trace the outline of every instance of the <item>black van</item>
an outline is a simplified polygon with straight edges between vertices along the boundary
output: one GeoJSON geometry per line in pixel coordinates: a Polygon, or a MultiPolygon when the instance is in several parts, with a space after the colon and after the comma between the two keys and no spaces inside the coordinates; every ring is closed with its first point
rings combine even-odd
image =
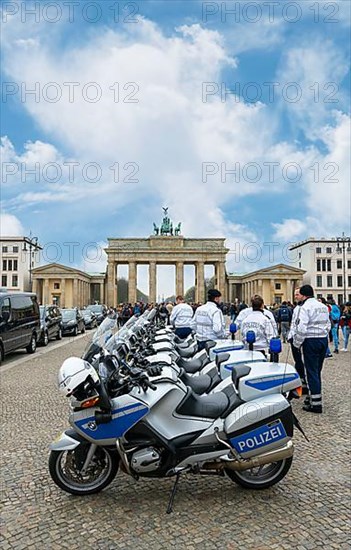
{"type": "Polygon", "coordinates": [[[40,330],[40,319],[39,308],[36,295],[32,293],[22,293],[0,292],[0,360],[2,360],[7,353],[25,347],[28,353],[33,353],[36,351],[38,335],[40,330]]]}

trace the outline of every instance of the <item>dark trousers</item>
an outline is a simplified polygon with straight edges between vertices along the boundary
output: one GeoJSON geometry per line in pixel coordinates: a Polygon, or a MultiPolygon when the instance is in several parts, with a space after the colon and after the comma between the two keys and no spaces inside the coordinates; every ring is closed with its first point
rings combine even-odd
{"type": "Polygon", "coordinates": [[[179,338],[184,339],[192,332],[192,329],[188,327],[178,327],[180,328],[176,328],[174,332],[179,338]]]}
{"type": "Polygon", "coordinates": [[[291,347],[293,358],[295,362],[295,368],[300,377],[303,382],[305,382],[305,370],[302,355],[301,349],[296,348],[292,343],[291,347]]]}
{"type": "Polygon", "coordinates": [[[322,398],[321,373],[328,345],[328,337],[324,338],[306,338],[302,345],[305,369],[307,383],[311,400],[311,405],[322,405],[322,398]]]}

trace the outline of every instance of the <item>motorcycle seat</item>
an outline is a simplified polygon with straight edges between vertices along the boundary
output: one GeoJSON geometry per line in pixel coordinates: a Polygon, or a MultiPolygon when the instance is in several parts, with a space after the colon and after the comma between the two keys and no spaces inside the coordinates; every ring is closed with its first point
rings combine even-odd
{"type": "Polygon", "coordinates": [[[197,372],[200,370],[205,366],[206,362],[203,361],[203,359],[199,358],[185,360],[184,358],[180,357],[177,362],[177,365],[182,368],[188,373],[192,374],[197,372]]]}
{"type": "Polygon", "coordinates": [[[192,347],[184,348],[180,348],[176,346],[176,350],[181,357],[185,358],[189,358],[193,356],[194,354],[194,348],[192,347]]]}
{"type": "Polygon", "coordinates": [[[211,387],[213,382],[211,377],[206,374],[197,376],[192,376],[184,371],[180,374],[180,378],[183,383],[188,386],[197,394],[201,394],[207,392],[211,387]]]}
{"type": "Polygon", "coordinates": [[[186,395],[178,406],[176,412],[181,415],[204,418],[215,419],[220,417],[226,410],[229,406],[229,399],[225,393],[223,392],[214,393],[209,395],[197,395],[189,386],[186,395]]]}
{"type": "Polygon", "coordinates": [[[216,365],[219,371],[221,363],[228,361],[230,357],[230,354],[228,353],[221,353],[217,354],[215,359],[216,365]]]}
{"type": "Polygon", "coordinates": [[[251,368],[247,365],[237,365],[239,366],[234,366],[232,369],[232,380],[235,387],[238,391],[238,385],[240,378],[245,376],[249,374],[251,372],[251,368]]]}

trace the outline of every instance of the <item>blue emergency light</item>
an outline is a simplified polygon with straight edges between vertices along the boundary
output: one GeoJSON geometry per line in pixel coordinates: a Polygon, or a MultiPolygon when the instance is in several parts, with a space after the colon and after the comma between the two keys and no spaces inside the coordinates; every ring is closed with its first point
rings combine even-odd
{"type": "Polygon", "coordinates": [[[256,339],[256,335],[254,331],[252,330],[251,330],[246,333],[246,341],[248,344],[252,344],[255,343],[256,339]]]}
{"type": "Polygon", "coordinates": [[[282,351],[282,344],[280,338],[272,338],[270,341],[270,347],[269,347],[271,355],[272,354],[280,354],[282,351]]]}
{"type": "Polygon", "coordinates": [[[237,323],[231,323],[229,327],[229,330],[231,334],[235,334],[237,332],[238,328],[236,324],[237,323]]]}

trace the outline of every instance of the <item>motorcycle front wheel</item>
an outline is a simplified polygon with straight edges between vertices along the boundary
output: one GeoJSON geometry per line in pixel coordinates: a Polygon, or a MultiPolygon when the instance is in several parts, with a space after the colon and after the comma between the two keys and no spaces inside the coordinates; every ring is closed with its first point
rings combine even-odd
{"type": "Polygon", "coordinates": [[[279,482],[287,475],[292,463],[293,457],[288,458],[280,461],[259,466],[248,470],[238,471],[227,469],[225,469],[226,475],[233,481],[245,488],[257,490],[269,488],[279,482]]]}
{"type": "MultiPolygon", "coordinates": [[[[96,451],[84,475],[77,466],[76,453],[77,449],[66,451],[51,451],[49,459],[49,468],[50,474],[54,482],[63,490],[71,494],[81,496],[93,494],[97,493],[109,485],[117,474],[119,463],[119,459],[118,454],[102,447],[97,447],[96,451]]],[[[90,446],[86,445],[86,453],[90,446]]]]}

